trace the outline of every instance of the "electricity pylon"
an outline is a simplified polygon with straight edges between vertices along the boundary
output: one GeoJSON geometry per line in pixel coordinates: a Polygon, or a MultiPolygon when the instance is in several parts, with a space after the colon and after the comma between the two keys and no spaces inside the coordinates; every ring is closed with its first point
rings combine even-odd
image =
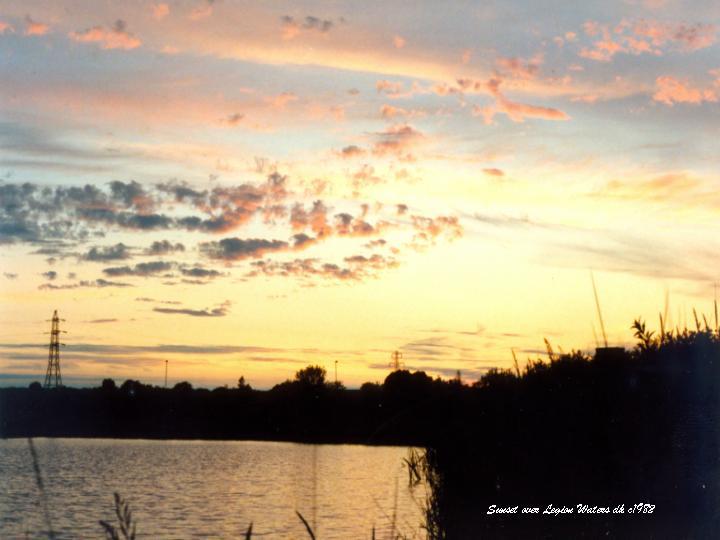
{"type": "Polygon", "coordinates": [[[401,352],[396,350],[391,355],[391,360],[390,366],[394,371],[398,371],[404,368],[404,364],[401,360],[403,356],[401,352]]]}
{"type": "Polygon", "coordinates": [[[56,388],[62,386],[62,379],[60,369],[60,345],[59,336],[61,332],[66,333],[59,329],[59,323],[65,319],[59,319],[56,309],[50,322],[51,326],[48,363],[44,386],[46,388],[56,388]]]}

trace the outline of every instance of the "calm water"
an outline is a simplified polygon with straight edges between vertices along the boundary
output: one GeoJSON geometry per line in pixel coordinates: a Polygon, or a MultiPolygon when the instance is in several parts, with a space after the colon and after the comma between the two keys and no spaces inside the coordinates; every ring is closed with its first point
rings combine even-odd
{"type": "MultiPolygon", "coordinates": [[[[298,510],[313,527],[318,538],[369,539],[374,525],[379,539],[389,538],[395,509],[396,531],[411,538],[421,538],[423,488],[409,489],[402,459],[408,455],[405,448],[344,445],[314,445],[245,441],[163,441],[84,439],[35,439],[53,527],[59,538],[102,538],[100,518],[115,524],[113,493],[117,491],[128,500],[138,523],[138,538],[239,538],[251,521],[255,538],[308,538],[294,511],[298,510]]],[[[43,512],[27,439],[0,440],[0,538],[36,538],[45,530],[43,512]]]]}

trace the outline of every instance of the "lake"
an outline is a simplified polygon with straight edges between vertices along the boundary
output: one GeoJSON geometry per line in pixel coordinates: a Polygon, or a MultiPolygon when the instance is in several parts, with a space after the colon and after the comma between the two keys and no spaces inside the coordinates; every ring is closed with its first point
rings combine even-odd
{"type": "MultiPolygon", "coordinates": [[[[349,445],[318,445],[249,441],[178,441],[83,439],[34,439],[53,528],[58,538],[103,538],[98,519],[116,524],[113,497],[115,491],[128,501],[137,525],[138,538],[240,538],[252,521],[254,538],[302,539],[308,536],[295,511],[299,511],[311,525],[318,538],[370,538],[374,525],[377,539],[389,538],[393,529],[408,538],[423,538],[424,487],[408,487],[408,474],[402,460],[408,455],[408,448],[349,445]]],[[[38,538],[46,528],[41,499],[27,439],[0,440],[0,538],[38,538]]]]}

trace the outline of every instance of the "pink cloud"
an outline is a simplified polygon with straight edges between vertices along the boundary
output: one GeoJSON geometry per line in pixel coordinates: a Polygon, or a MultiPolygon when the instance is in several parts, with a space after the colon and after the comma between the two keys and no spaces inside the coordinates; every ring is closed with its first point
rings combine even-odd
{"type": "Polygon", "coordinates": [[[292,208],[290,216],[290,223],[294,231],[303,231],[309,228],[315,233],[318,238],[322,238],[332,234],[332,228],[328,222],[327,215],[328,209],[321,200],[315,200],[310,210],[305,210],[304,206],[300,203],[296,203],[292,208]]]}
{"type": "Polygon", "coordinates": [[[505,113],[513,122],[522,122],[527,118],[535,118],[548,120],[561,121],[568,120],[570,117],[565,113],[557,109],[520,103],[512,101],[505,97],[500,90],[502,80],[498,78],[494,78],[489,80],[485,85],[488,92],[495,97],[495,104],[484,107],[475,106],[473,110],[474,116],[482,116],[486,124],[491,124],[496,113],[505,113]]]}
{"type": "Polygon", "coordinates": [[[680,103],[699,104],[703,102],[718,102],[718,95],[714,90],[710,89],[703,90],[692,86],[686,81],[682,81],[670,76],[661,76],[656,79],[657,90],[653,97],[654,101],[660,102],[673,107],[674,103],[680,103]]]}
{"type": "Polygon", "coordinates": [[[141,41],[126,30],[126,23],[122,20],[118,19],[112,27],[108,29],[98,26],[79,32],[72,32],[68,34],[71,39],[77,42],[86,43],[99,43],[103,49],[121,49],[128,50],[136,48],[141,45],[141,41]]]}
{"type": "Polygon", "coordinates": [[[663,55],[663,48],[668,48],[686,52],[690,52],[709,47],[715,42],[716,29],[715,25],[698,23],[691,25],[680,23],[661,22],[656,20],[642,20],[634,22],[624,19],[611,32],[608,25],[602,25],[593,21],[586,22],[583,26],[586,34],[591,37],[602,36],[589,47],[583,47],[578,55],[582,57],[597,61],[608,62],[618,53],[634,54],[635,55],[646,54],[663,55]]]}
{"type": "Polygon", "coordinates": [[[399,116],[405,116],[409,113],[404,109],[385,104],[381,108],[381,113],[382,117],[386,119],[390,119],[399,116]]]}
{"type": "Polygon", "coordinates": [[[583,24],[583,29],[587,35],[592,36],[596,36],[603,30],[600,24],[596,22],[592,21],[588,21],[583,24]]]}
{"type": "Polygon", "coordinates": [[[445,83],[438,83],[433,85],[431,89],[433,93],[439,96],[445,96],[458,93],[458,89],[445,83]]]}
{"type": "Polygon", "coordinates": [[[496,177],[503,177],[505,173],[501,169],[495,168],[485,168],[484,170],[483,168],[483,173],[489,176],[496,177]]]}
{"type": "Polygon", "coordinates": [[[626,49],[620,44],[609,38],[607,39],[598,41],[594,43],[592,49],[584,48],[580,51],[579,55],[584,58],[590,59],[602,62],[609,62],[617,53],[626,51],[626,49]]]}
{"type": "Polygon", "coordinates": [[[286,16],[281,19],[281,26],[282,38],[285,40],[290,40],[296,37],[300,32],[300,26],[292,17],[286,16]]]}
{"type": "Polygon", "coordinates": [[[211,16],[213,12],[213,8],[214,0],[204,0],[201,5],[197,6],[192,10],[188,16],[189,19],[195,21],[207,18],[211,16]]]}
{"type": "Polygon", "coordinates": [[[715,42],[716,27],[714,25],[698,23],[691,25],[667,23],[651,20],[641,20],[633,26],[633,32],[638,36],[649,39],[652,44],[656,46],[661,46],[668,42],[672,42],[679,46],[682,50],[689,51],[693,51],[708,47],[715,42]]]}
{"type": "Polygon", "coordinates": [[[596,94],[588,94],[584,95],[581,95],[571,98],[571,101],[576,102],[591,104],[593,104],[597,102],[600,97],[596,94]]]}
{"type": "Polygon", "coordinates": [[[378,156],[395,155],[401,159],[409,160],[410,161],[414,159],[410,151],[413,148],[424,139],[424,135],[413,127],[407,124],[400,124],[389,127],[384,131],[376,134],[377,140],[373,146],[373,153],[378,156]]]}
{"type": "Polygon", "coordinates": [[[8,33],[14,32],[14,29],[10,24],[0,20],[0,34],[2,34],[6,32],[10,32],[8,33]]]}
{"type": "Polygon", "coordinates": [[[362,156],[366,154],[365,150],[355,145],[350,145],[343,148],[340,152],[341,157],[346,158],[351,158],[358,157],[362,156]]]}
{"type": "Polygon", "coordinates": [[[36,36],[44,35],[48,33],[50,28],[49,25],[35,21],[28,15],[25,20],[26,24],[25,35],[29,36],[38,35],[36,36]]]}
{"type": "Polygon", "coordinates": [[[553,108],[516,103],[503,98],[498,103],[498,111],[506,113],[514,122],[523,122],[525,118],[537,118],[549,120],[568,120],[569,116],[562,111],[553,108]]]}
{"type": "Polygon", "coordinates": [[[355,217],[346,213],[335,214],[335,225],[334,230],[337,235],[349,237],[364,237],[377,235],[381,233],[384,229],[389,224],[385,222],[376,223],[375,227],[360,217],[355,217]]]}
{"type": "Polygon", "coordinates": [[[393,37],[393,43],[395,47],[399,49],[403,48],[406,44],[406,40],[402,37],[397,35],[393,37]]]}
{"type": "Polygon", "coordinates": [[[282,110],[286,107],[288,103],[299,100],[295,94],[288,92],[284,92],[276,96],[272,96],[265,98],[266,103],[270,104],[274,108],[282,110]]]}
{"type": "Polygon", "coordinates": [[[161,3],[152,6],[152,11],[154,19],[160,20],[164,19],[170,12],[169,5],[165,3],[161,3]]]}
{"type": "Polygon", "coordinates": [[[381,80],[376,82],[376,89],[378,93],[394,94],[398,94],[403,90],[403,86],[402,82],[393,82],[386,80],[381,80]]]}
{"type": "Polygon", "coordinates": [[[538,73],[543,60],[542,55],[526,60],[515,57],[509,58],[501,57],[496,60],[496,65],[501,72],[505,75],[520,79],[534,79],[538,73]]]}
{"type": "Polygon", "coordinates": [[[380,184],[385,181],[383,178],[377,175],[374,167],[366,163],[361,168],[350,175],[350,182],[357,194],[363,188],[367,186],[380,184]]]}
{"type": "Polygon", "coordinates": [[[438,237],[444,237],[447,241],[452,241],[463,236],[464,231],[457,216],[440,216],[433,218],[415,215],[411,215],[412,226],[415,231],[412,242],[410,246],[418,250],[422,250],[428,246],[434,245],[438,237]]]}

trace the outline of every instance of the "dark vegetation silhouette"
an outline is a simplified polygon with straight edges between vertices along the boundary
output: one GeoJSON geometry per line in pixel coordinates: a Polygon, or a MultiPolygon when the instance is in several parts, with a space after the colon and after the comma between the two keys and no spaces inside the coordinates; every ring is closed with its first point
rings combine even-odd
{"type": "Polygon", "coordinates": [[[185,381],[168,390],[128,380],[118,387],[110,378],[94,389],[9,388],[0,390],[0,435],[7,437],[56,436],[159,438],[252,439],[409,445],[427,448],[424,453],[412,452],[406,460],[409,484],[425,481],[430,488],[426,511],[428,538],[713,538],[720,525],[720,331],[696,318],[696,329],[652,332],[638,319],[632,326],[639,344],[632,350],[600,347],[592,357],[578,351],[558,355],[548,346],[549,362],[530,361],[523,370],[491,370],[472,385],[463,384],[459,376],[449,381],[431,378],[423,372],[393,371],[382,384],[366,383],[356,391],[326,381],[326,370],[314,365],[298,371],[295,378],[266,391],[253,390],[241,376],[236,388],[195,389],[185,381]],[[578,505],[612,509],[624,504],[624,514],[578,513],[578,505]],[[542,515],[549,505],[574,509],[572,514],[542,515]],[[490,505],[505,508],[518,507],[517,514],[486,514],[490,505]],[[538,507],[540,515],[523,515],[522,507],[538,507]]]}
{"type": "Polygon", "coordinates": [[[459,410],[448,416],[444,429],[437,430],[423,458],[416,466],[432,489],[426,512],[430,538],[717,538],[720,520],[720,331],[696,320],[696,329],[650,332],[640,319],[632,325],[639,344],[631,351],[613,348],[599,348],[593,359],[580,352],[556,355],[550,349],[550,363],[531,362],[522,373],[492,370],[463,395],[459,410]],[[543,514],[549,505],[573,508],[573,514],[543,514]],[[578,504],[609,509],[610,513],[578,513],[578,504]],[[489,507],[517,508],[517,513],[487,515],[489,507]],[[539,507],[539,516],[522,514],[523,507],[539,507]],[[623,503],[625,513],[611,513],[623,503]]]}

